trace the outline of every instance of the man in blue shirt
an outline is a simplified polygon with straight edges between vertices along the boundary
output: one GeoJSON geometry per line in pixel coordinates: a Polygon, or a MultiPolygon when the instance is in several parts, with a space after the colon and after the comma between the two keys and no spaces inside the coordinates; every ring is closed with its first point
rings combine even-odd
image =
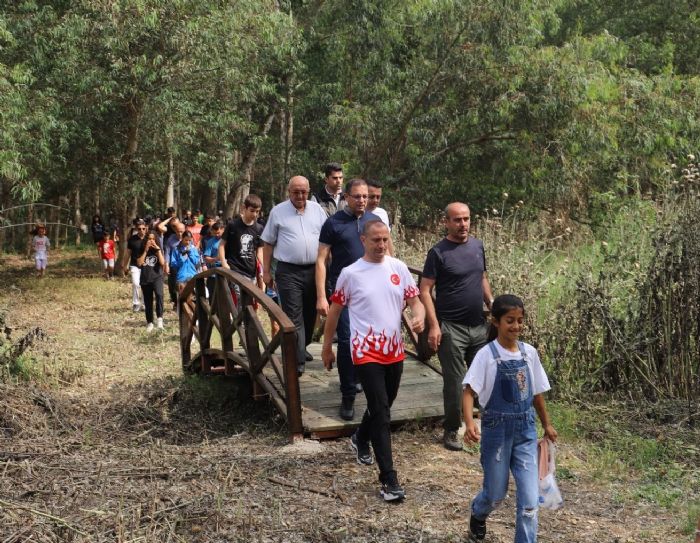
{"type": "MultiPolygon", "coordinates": [[[[377,216],[365,211],[368,200],[368,183],[361,179],[351,179],[345,187],[347,207],[330,216],[323,226],[320,233],[318,255],[316,261],[316,309],[322,316],[327,316],[329,307],[328,298],[331,294],[342,269],[352,264],[364,255],[364,248],[360,236],[365,223],[370,220],[379,220],[377,216]],[[326,284],[326,276],[327,272],[331,291],[327,293],[326,284]],[[326,266],[329,255],[331,259],[327,271],[326,266]]],[[[345,307],[340,316],[337,329],[338,341],[337,362],[342,397],[340,416],[345,420],[352,420],[354,416],[354,402],[357,389],[355,373],[350,350],[350,331],[348,311],[345,307]]]]}

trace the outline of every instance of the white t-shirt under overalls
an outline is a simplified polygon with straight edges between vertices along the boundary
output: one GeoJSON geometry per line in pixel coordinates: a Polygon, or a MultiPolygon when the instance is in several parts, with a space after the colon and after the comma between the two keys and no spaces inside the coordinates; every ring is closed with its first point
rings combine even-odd
{"type": "MultiPolygon", "coordinates": [[[[494,358],[488,344],[477,352],[463,380],[463,386],[469,385],[477,395],[481,409],[487,405],[493,389],[497,371],[497,362],[494,358]]],[[[539,394],[548,391],[551,387],[536,349],[532,345],[523,342],[526,360],[530,374],[533,395],[539,394]]],[[[501,360],[518,360],[523,357],[519,349],[514,352],[505,350],[496,339],[495,344],[501,360]]]]}

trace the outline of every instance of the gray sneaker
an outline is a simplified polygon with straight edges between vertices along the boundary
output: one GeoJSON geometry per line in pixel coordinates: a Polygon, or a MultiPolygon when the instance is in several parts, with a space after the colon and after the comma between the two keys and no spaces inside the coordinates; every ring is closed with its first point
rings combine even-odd
{"type": "Polygon", "coordinates": [[[401,486],[396,478],[394,478],[390,481],[386,482],[382,484],[380,491],[380,496],[387,502],[392,502],[396,501],[399,502],[404,500],[406,496],[405,490],[401,486]]]}
{"type": "Polygon", "coordinates": [[[451,431],[445,430],[443,437],[443,444],[446,449],[454,451],[462,451],[463,449],[462,443],[459,438],[457,431],[451,431]]]}

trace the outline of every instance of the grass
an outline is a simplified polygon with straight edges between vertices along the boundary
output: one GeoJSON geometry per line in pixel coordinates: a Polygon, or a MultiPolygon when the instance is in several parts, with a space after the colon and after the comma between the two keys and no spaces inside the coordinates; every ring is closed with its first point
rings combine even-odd
{"type": "Polygon", "coordinates": [[[604,483],[615,484],[616,500],[622,502],[650,504],[679,513],[679,518],[685,518],[682,512],[687,510],[688,519],[697,518],[700,481],[700,454],[692,444],[698,440],[698,430],[672,433],[670,428],[661,429],[652,421],[639,420],[641,414],[621,405],[618,411],[615,407],[617,402],[583,405],[572,405],[560,402],[549,402],[549,411],[562,441],[572,445],[579,460],[557,466],[557,475],[561,480],[573,477],[571,469],[584,469],[595,479],[604,483]]]}

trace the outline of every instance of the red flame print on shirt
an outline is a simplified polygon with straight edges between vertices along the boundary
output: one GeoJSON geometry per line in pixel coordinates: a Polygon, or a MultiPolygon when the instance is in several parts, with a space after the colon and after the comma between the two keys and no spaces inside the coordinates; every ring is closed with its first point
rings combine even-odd
{"type": "Polygon", "coordinates": [[[409,299],[418,296],[419,292],[418,288],[412,285],[407,287],[404,290],[404,299],[409,299]]]}
{"type": "Polygon", "coordinates": [[[330,299],[331,301],[340,305],[345,306],[346,304],[346,298],[345,294],[344,289],[342,289],[334,291],[330,299]]]}
{"type": "Polygon", "coordinates": [[[391,282],[395,285],[399,285],[400,281],[400,278],[398,274],[392,274],[390,277],[391,282]]]}
{"type": "Polygon", "coordinates": [[[388,338],[384,332],[376,333],[371,327],[364,338],[360,338],[359,333],[356,331],[351,343],[352,359],[355,364],[361,364],[369,362],[391,363],[403,360],[404,347],[402,338],[395,332],[391,338],[388,338]]]}

